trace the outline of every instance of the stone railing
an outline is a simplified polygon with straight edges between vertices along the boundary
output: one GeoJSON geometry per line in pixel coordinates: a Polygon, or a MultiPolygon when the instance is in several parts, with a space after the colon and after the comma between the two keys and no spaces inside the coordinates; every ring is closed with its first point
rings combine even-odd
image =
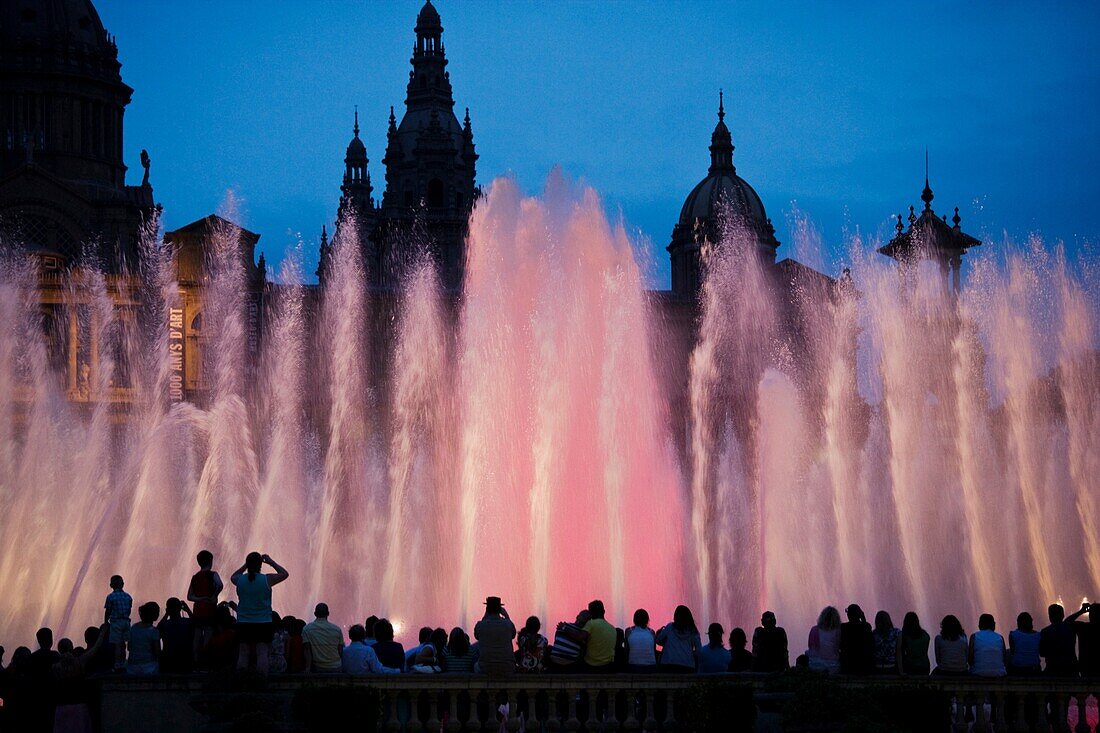
{"type": "Polygon", "coordinates": [[[356,678],[340,675],[283,676],[266,679],[231,677],[188,677],[106,678],[101,681],[100,716],[103,730],[160,733],[221,729],[308,730],[377,730],[394,732],[527,731],[665,731],[722,730],[817,731],[839,730],[843,720],[791,721],[784,709],[803,704],[802,690],[809,685],[818,697],[806,697],[805,707],[817,706],[823,697],[844,698],[858,707],[875,699],[899,701],[902,706],[924,705],[928,697],[905,697],[915,692],[936,698],[929,718],[937,723],[908,724],[910,730],[941,730],[945,732],[1095,733],[1100,680],[929,678],[918,680],[864,678],[644,675],[519,675],[499,681],[482,676],[409,675],[356,678]],[[234,721],[251,716],[255,726],[242,728],[234,721]],[[350,714],[355,719],[352,727],[334,724],[350,714]]]}

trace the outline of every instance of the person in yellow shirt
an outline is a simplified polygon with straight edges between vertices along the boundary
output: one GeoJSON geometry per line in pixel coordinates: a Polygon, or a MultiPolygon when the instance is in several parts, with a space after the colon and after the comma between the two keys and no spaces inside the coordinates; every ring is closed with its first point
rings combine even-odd
{"type": "Polygon", "coordinates": [[[608,673],[614,671],[615,651],[617,640],[616,628],[606,621],[604,605],[601,600],[594,600],[588,604],[588,610],[591,618],[582,628],[586,638],[584,662],[587,671],[598,673],[608,673]]]}

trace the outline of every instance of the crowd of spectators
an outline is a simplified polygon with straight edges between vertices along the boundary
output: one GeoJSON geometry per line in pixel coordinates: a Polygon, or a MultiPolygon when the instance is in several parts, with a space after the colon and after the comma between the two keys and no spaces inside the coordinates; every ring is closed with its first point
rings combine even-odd
{"type": "MultiPolygon", "coordinates": [[[[56,643],[49,627],[38,630],[35,649],[17,647],[7,664],[0,646],[0,729],[61,732],[90,730],[94,698],[89,680],[95,676],[212,673],[385,675],[398,674],[483,674],[496,677],[540,673],[727,674],[780,672],[792,666],[787,634],[771,611],[765,611],[750,638],[741,627],[727,633],[721,623],[710,623],[704,644],[690,608],[678,605],[671,621],[655,629],[646,610],[635,611],[630,627],[617,628],[607,620],[603,602],[595,599],[572,620],[555,624],[552,640],[543,634],[540,618],[532,616],[517,630],[500,597],[489,597],[471,636],[463,628],[420,628],[417,644],[406,650],[396,639],[393,622],[373,616],[346,629],[331,620],[327,603],[317,603],[311,622],[273,612],[272,589],[289,577],[288,571],[268,556],[252,552],[229,578],[237,599],[221,598],[226,589],[208,551],[197,554],[199,568],[190,581],[186,600],[169,597],[163,607],[153,600],[140,605],[133,623],[133,601],[121,576],[112,576],[101,626],[88,626],[79,645],[66,637],[56,643]]],[[[956,615],[944,616],[933,640],[914,611],[906,613],[899,629],[885,610],[877,612],[873,627],[856,603],[845,608],[845,622],[836,607],[825,606],[808,635],[806,648],[795,655],[795,666],[840,675],[949,676],[1009,676],[1100,677],[1100,604],[1085,604],[1068,618],[1061,604],[1048,607],[1049,625],[1037,631],[1030,613],[1021,613],[1006,642],[991,614],[981,614],[975,631],[968,636],[956,615]]]]}

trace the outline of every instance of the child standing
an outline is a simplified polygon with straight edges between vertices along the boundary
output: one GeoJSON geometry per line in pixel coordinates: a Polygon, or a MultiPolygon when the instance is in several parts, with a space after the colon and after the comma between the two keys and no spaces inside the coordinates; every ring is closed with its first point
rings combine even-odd
{"type": "Polygon", "coordinates": [[[110,580],[111,593],[106,597],[104,621],[109,625],[108,642],[114,645],[115,654],[114,671],[123,671],[126,657],[126,645],[129,640],[130,624],[130,616],[132,609],[132,597],[123,590],[124,584],[123,578],[118,575],[113,575],[110,580]]]}
{"type": "Polygon", "coordinates": [[[214,557],[210,551],[204,550],[199,552],[196,559],[200,569],[192,577],[186,599],[192,603],[192,624],[194,629],[193,650],[195,662],[198,663],[201,652],[209,642],[213,634],[217,618],[218,597],[223,588],[223,584],[218,573],[212,570],[214,557]]]}

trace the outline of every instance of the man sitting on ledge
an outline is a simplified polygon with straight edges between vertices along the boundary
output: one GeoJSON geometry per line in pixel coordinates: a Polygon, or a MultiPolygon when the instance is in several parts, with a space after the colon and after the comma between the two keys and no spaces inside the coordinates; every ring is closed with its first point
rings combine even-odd
{"type": "Polygon", "coordinates": [[[317,603],[315,610],[315,620],[306,626],[303,631],[303,645],[307,670],[314,672],[338,672],[342,671],[341,653],[344,647],[342,631],[339,627],[329,622],[329,609],[326,603],[317,603]]]}

